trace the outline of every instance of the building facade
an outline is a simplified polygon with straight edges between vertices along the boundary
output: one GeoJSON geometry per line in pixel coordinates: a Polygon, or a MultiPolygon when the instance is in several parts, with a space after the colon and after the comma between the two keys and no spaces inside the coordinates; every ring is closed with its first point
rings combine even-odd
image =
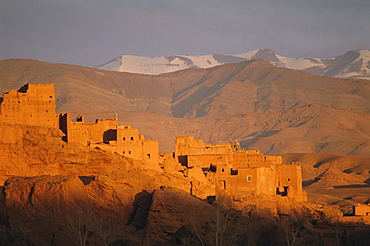
{"type": "Polygon", "coordinates": [[[307,196],[302,187],[302,180],[301,167],[298,165],[283,165],[281,156],[266,156],[262,154],[257,150],[243,150],[238,143],[212,145],[203,143],[203,141],[189,136],[184,137],[177,137],[175,143],[175,158],[184,166],[188,168],[200,167],[208,179],[220,190],[224,190],[236,196],[239,196],[247,193],[252,194],[263,194],[271,196],[284,196],[299,201],[307,201],[307,196]]]}
{"type": "Polygon", "coordinates": [[[118,125],[118,121],[115,119],[97,119],[95,123],[85,123],[83,116],[78,116],[76,120],[73,122],[69,113],[59,115],[59,126],[65,135],[64,140],[70,143],[76,143],[117,153],[129,158],[145,161],[150,166],[154,168],[158,165],[158,141],[154,140],[145,140],[144,135],[138,133],[138,129],[134,129],[129,125],[118,125]]]}
{"type": "Polygon", "coordinates": [[[58,127],[58,119],[55,111],[56,105],[55,101],[54,86],[53,84],[27,84],[18,90],[11,90],[3,95],[2,101],[0,107],[0,122],[3,123],[16,124],[40,126],[52,127],[54,128],[58,127]]]}

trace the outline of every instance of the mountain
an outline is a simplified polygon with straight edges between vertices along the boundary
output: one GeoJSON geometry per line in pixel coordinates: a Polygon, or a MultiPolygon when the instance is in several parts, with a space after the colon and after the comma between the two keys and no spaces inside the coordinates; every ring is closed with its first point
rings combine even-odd
{"type": "Polygon", "coordinates": [[[290,68],[316,75],[345,78],[355,78],[370,79],[370,50],[362,50],[350,51],[346,53],[329,59],[313,58],[290,58],[282,56],[269,49],[260,49],[249,52],[233,55],[222,55],[216,54],[212,55],[192,56],[180,55],[153,57],[144,57],[129,55],[123,55],[116,58],[101,65],[95,66],[95,68],[112,71],[127,72],[134,73],[155,75],[177,71],[190,68],[207,68],[230,63],[237,63],[254,59],[263,59],[278,67],[290,68]]]}
{"type": "Polygon", "coordinates": [[[10,89],[17,89],[26,83],[55,83],[58,112],[68,112],[85,115],[87,120],[92,121],[96,118],[115,118],[117,112],[121,124],[129,124],[138,129],[148,138],[159,140],[160,151],[173,152],[174,137],[188,135],[212,144],[237,140],[241,142],[242,147],[259,150],[268,155],[299,152],[331,153],[370,156],[370,80],[346,79],[317,76],[291,69],[277,67],[262,59],[257,59],[244,62],[228,64],[205,69],[189,69],[167,74],[153,76],[121,72],[106,71],[92,68],[61,64],[53,64],[31,60],[8,60],[0,61],[0,93],[4,93],[10,89]]]}

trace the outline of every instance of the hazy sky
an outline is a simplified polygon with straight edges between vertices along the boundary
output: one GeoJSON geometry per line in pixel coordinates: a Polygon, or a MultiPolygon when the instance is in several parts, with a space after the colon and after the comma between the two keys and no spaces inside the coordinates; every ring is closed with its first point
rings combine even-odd
{"type": "Polygon", "coordinates": [[[178,55],[235,54],[262,48],[269,48],[284,56],[293,57],[316,57],[329,58],[355,49],[370,49],[370,0],[103,0],[0,0],[0,59],[15,58],[27,58],[56,63],[65,63],[90,66],[103,63],[123,54],[146,56],[178,55]]]}

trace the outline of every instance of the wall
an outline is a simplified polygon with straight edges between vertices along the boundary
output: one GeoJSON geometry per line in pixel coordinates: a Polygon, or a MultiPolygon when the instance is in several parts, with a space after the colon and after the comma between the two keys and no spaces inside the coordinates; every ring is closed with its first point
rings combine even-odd
{"type": "Polygon", "coordinates": [[[307,196],[306,192],[303,191],[302,186],[302,175],[301,166],[299,165],[277,165],[276,168],[278,177],[276,181],[278,185],[276,185],[279,189],[280,191],[284,191],[284,187],[287,187],[287,193],[286,195],[287,197],[296,199],[298,201],[307,201],[307,196]]]}
{"type": "Polygon", "coordinates": [[[370,204],[355,204],[354,208],[353,206],[354,214],[356,216],[370,216],[370,204]]]}
{"type": "Polygon", "coordinates": [[[195,139],[191,136],[183,136],[179,137],[176,137],[175,144],[175,158],[180,157],[178,156],[195,155],[204,155],[221,154],[225,154],[229,155],[229,160],[232,159],[232,152],[231,145],[229,144],[218,144],[214,146],[207,144],[203,143],[203,141],[199,139],[195,139]]]}
{"type": "Polygon", "coordinates": [[[187,155],[186,161],[184,166],[191,167],[198,166],[202,168],[209,168],[212,166],[210,165],[215,166],[219,164],[226,163],[228,163],[228,155],[226,154],[206,154],[202,155],[187,155]]]}
{"type": "Polygon", "coordinates": [[[4,123],[28,125],[39,126],[45,126],[55,128],[58,126],[57,121],[57,117],[55,111],[56,105],[55,103],[54,84],[27,84],[18,90],[11,90],[4,94],[2,102],[0,106],[0,122],[4,123]]]}
{"type": "Polygon", "coordinates": [[[307,197],[305,192],[302,189],[302,182],[301,167],[297,165],[282,165],[282,156],[265,156],[257,150],[243,150],[237,142],[230,144],[221,144],[213,146],[208,144],[204,144],[202,140],[196,139],[190,136],[176,137],[175,148],[175,158],[183,165],[189,168],[200,167],[206,174],[207,178],[213,182],[219,190],[225,190],[230,193],[236,194],[242,192],[271,195],[279,195],[294,199],[298,201],[306,201],[307,197]]]}
{"type": "Polygon", "coordinates": [[[139,135],[138,129],[131,128],[131,125],[118,125],[116,119],[98,119],[94,124],[86,124],[82,116],[78,117],[77,121],[72,121],[69,114],[60,114],[60,129],[64,132],[66,136],[64,140],[70,143],[77,143],[86,146],[97,147],[104,150],[115,152],[132,159],[145,161],[148,167],[158,168],[158,141],[154,140],[145,140],[143,135],[139,135]]]}
{"type": "Polygon", "coordinates": [[[91,124],[86,124],[83,117],[81,116],[78,117],[77,121],[72,121],[69,113],[65,113],[60,115],[59,120],[60,128],[66,136],[65,141],[72,143],[78,143],[86,146],[92,143],[107,143],[110,141],[116,141],[116,136],[115,129],[117,125],[117,119],[97,119],[95,123],[91,124]]]}

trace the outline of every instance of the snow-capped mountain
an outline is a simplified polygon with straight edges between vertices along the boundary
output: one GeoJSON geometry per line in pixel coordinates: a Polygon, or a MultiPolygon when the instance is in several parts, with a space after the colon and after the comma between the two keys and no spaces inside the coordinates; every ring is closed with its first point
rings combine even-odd
{"type": "Polygon", "coordinates": [[[291,58],[282,56],[269,49],[261,49],[234,55],[221,55],[217,54],[211,55],[194,56],[180,55],[153,57],[144,57],[129,55],[123,55],[101,65],[94,67],[105,70],[155,75],[177,71],[190,68],[207,68],[230,63],[236,63],[259,58],[266,60],[276,66],[289,68],[317,75],[346,78],[355,78],[370,79],[370,50],[362,50],[350,51],[346,53],[329,59],[315,58],[291,58]]]}

